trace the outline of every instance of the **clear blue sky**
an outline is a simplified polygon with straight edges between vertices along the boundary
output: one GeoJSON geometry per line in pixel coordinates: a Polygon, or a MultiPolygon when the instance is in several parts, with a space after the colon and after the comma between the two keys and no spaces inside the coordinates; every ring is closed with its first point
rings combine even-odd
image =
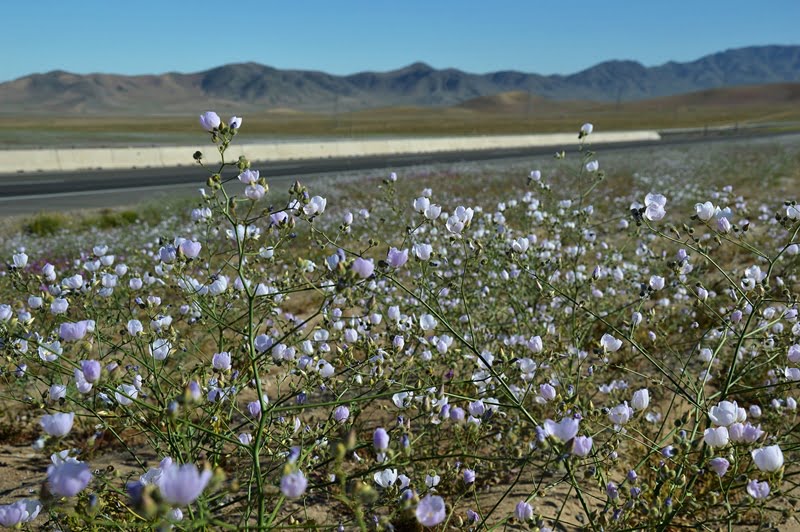
{"type": "Polygon", "coordinates": [[[370,70],[391,70],[416,61],[478,73],[509,69],[546,74],[575,72],[607,59],[633,59],[651,67],[669,60],[686,61],[729,48],[766,44],[800,44],[800,0],[671,0],[540,1],[532,0],[273,0],[229,1],[11,0],[2,3],[0,14],[0,82],[32,73],[60,69],[81,73],[100,72],[131,74],[197,71],[232,62],[253,61],[282,68],[312,69],[341,74],[370,70]]]}

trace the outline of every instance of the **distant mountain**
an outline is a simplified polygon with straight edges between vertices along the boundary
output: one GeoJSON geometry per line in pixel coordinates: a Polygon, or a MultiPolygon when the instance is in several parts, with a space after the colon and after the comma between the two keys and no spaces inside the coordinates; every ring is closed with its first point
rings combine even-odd
{"type": "Polygon", "coordinates": [[[545,76],[514,71],[473,74],[454,69],[437,70],[421,62],[388,72],[364,72],[342,77],[315,71],[281,70],[255,63],[232,64],[197,73],[130,76],[103,74],[82,75],[59,71],[32,75],[0,84],[0,113],[178,114],[209,108],[229,109],[238,112],[256,112],[279,108],[321,112],[341,112],[378,107],[401,106],[449,106],[486,96],[514,92],[554,100],[585,100],[603,102],[633,101],[726,87],[800,81],[800,46],[761,46],[728,50],[685,63],[672,62],[649,68],[633,61],[607,61],[575,74],[545,76]]]}
{"type": "Polygon", "coordinates": [[[732,109],[738,106],[765,108],[791,108],[800,106],[800,82],[792,83],[761,84],[711,89],[643,100],[633,100],[620,103],[587,101],[558,101],[541,98],[526,92],[514,91],[479,97],[463,102],[454,107],[489,114],[542,114],[575,113],[583,111],[595,112],[599,111],[608,112],[677,109],[702,109],[707,110],[715,107],[732,109]]]}

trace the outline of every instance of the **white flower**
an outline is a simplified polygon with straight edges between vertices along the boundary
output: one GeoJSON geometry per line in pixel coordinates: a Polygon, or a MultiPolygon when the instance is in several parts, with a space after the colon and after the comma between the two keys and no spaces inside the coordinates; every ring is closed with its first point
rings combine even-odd
{"type": "Polygon", "coordinates": [[[328,201],[320,196],[315,196],[310,199],[309,203],[304,206],[302,211],[308,216],[313,216],[318,215],[323,213],[325,209],[328,201]]]}
{"type": "Polygon", "coordinates": [[[383,488],[387,488],[392,486],[396,481],[398,477],[397,469],[385,469],[375,473],[373,476],[374,480],[377,484],[383,488]]]}
{"type": "Polygon", "coordinates": [[[664,195],[658,194],[648,193],[645,198],[644,204],[645,208],[644,218],[651,221],[657,221],[661,219],[665,216],[665,206],[667,199],[664,195]]]}
{"type": "Polygon", "coordinates": [[[549,419],[545,420],[543,425],[544,431],[547,436],[551,436],[562,442],[567,442],[575,437],[579,429],[579,420],[567,416],[557,423],[549,419]]]}
{"type": "Polygon", "coordinates": [[[628,405],[625,401],[624,403],[614,407],[609,411],[608,416],[609,420],[616,425],[623,425],[627,423],[630,419],[633,414],[633,410],[628,405]]]}
{"type": "Polygon", "coordinates": [[[702,203],[695,203],[695,213],[698,218],[702,221],[708,221],[714,216],[715,212],[715,207],[712,202],[708,201],[702,203]]]}
{"type": "Polygon", "coordinates": [[[739,408],[737,402],[723,401],[709,410],[709,417],[714,425],[727,427],[737,422],[741,423],[746,420],[746,412],[743,408],[739,408]]]}
{"type": "Polygon", "coordinates": [[[423,243],[421,244],[414,244],[412,247],[412,251],[415,257],[420,260],[425,261],[429,260],[433,251],[432,245],[423,243]]]}
{"type": "Polygon", "coordinates": [[[21,253],[14,254],[12,258],[13,262],[13,266],[18,269],[22,269],[27,265],[28,261],[28,255],[23,252],[19,252],[21,253]]]}
{"type": "Polygon", "coordinates": [[[650,398],[649,394],[649,390],[645,388],[646,389],[641,389],[634,392],[631,402],[631,406],[636,410],[644,410],[649,406],[650,398]]]}
{"type": "Polygon", "coordinates": [[[527,238],[523,237],[519,237],[511,242],[511,247],[514,252],[519,253],[524,253],[528,250],[530,242],[527,238]]]}
{"type": "Polygon", "coordinates": [[[172,347],[171,343],[165,339],[155,339],[150,345],[150,352],[154,359],[159,360],[165,360],[169,354],[172,347]]]}
{"type": "Polygon", "coordinates": [[[120,405],[127,406],[132,404],[133,400],[138,397],[138,391],[136,387],[132,385],[122,384],[117,387],[117,391],[115,393],[115,398],[120,405]]]}
{"type": "Polygon", "coordinates": [[[729,436],[728,429],[722,425],[721,427],[709,428],[704,431],[704,441],[709,447],[716,448],[725,447],[729,441],[729,436]]]}
{"type": "Polygon", "coordinates": [[[423,213],[424,217],[429,220],[436,220],[441,214],[442,208],[440,205],[432,204],[426,208],[423,213]]]}
{"type": "Polygon", "coordinates": [[[784,463],[784,458],[781,450],[778,445],[773,445],[767,447],[755,449],[751,451],[751,454],[754,462],[760,471],[765,472],[774,472],[780,469],[784,463]]]}
{"type": "Polygon", "coordinates": [[[419,319],[420,328],[424,331],[428,331],[432,330],[436,327],[438,322],[432,315],[428,314],[422,314],[419,319]]]}
{"type": "Polygon", "coordinates": [[[431,203],[429,199],[425,197],[418,197],[413,202],[413,207],[415,211],[422,214],[430,207],[431,203]]]}
{"type": "Polygon", "coordinates": [[[621,340],[617,339],[611,335],[606,333],[601,337],[600,342],[601,346],[605,352],[614,352],[618,351],[621,347],[623,342],[621,340]]]}

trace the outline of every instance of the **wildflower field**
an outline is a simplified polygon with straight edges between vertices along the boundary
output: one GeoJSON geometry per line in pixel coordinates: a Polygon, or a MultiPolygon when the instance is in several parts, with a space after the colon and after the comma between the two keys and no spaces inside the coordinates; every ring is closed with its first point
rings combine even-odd
{"type": "Polygon", "coordinates": [[[196,154],[199,195],[150,224],[144,220],[106,229],[61,229],[51,235],[9,230],[0,241],[6,267],[0,276],[1,413],[0,525],[34,530],[251,529],[388,530],[775,530],[786,524],[798,504],[800,329],[798,308],[800,137],[793,135],[738,142],[593,153],[591,124],[576,130],[580,146],[549,158],[424,167],[378,176],[344,176],[308,188],[298,181],[286,190],[270,188],[269,167],[225,158],[226,148],[246,133],[246,123],[207,112],[200,117],[210,147],[196,154]]]}

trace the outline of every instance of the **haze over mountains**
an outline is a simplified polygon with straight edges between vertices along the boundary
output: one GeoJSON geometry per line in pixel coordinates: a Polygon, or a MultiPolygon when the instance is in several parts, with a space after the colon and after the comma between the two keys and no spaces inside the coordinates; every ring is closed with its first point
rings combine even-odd
{"type": "Polygon", "coordinates": [[[342,77],[315,71],[281,70],[255,63],[231,64],[196,73],[129,76],[106,74],[76,74],[60,71],[32,75],[0,84],[0,113],[119,114],[175,114],[215,108],[249,112],[289,109],[332,113],[391,106],[452,106],[476,98],[514,91],[552,100],[587,100],[605,102],[640,100],[717,88],[771,83],[800,82],[800,46],[761,46],[729,50],[684,63],[671,62],[649,68],[633,61],[608,61],[571,75],[542,75],[512,71],[475,74],[453,69],[435,69],[421,62],[388,72],[364,72],[342,77]]]}

